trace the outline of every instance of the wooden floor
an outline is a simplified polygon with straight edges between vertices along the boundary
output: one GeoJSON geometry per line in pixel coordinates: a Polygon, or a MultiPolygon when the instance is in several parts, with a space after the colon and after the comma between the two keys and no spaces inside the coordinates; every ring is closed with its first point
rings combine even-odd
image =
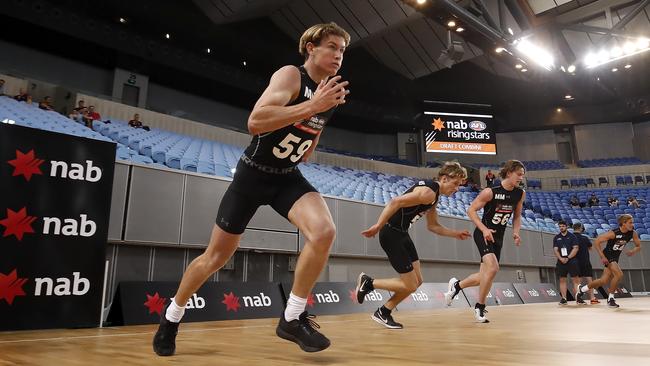
{"type": "Polygon", "coordinates": [[[608,365],[650,365],[650,298],[620,299],[621,309],[613,310],[600,305],[578,307],[574,304],[560,308],[556,304],[516,305],[489,308],[490,324],[475,324],[470,309],[448,309],[396,313],[395,318],[406,326],[404,330],[387,330],[371,320],[369,314],[318,317],[322,330],[332,341],[332,346],[323,352],[310,354],[300,351],[298,346],[275,337],[275,319],[194,323],[183,324],[177,339],[177,355],[169,358],[159,358],[152,352],[151,341],[155,325],[97,329],[0,332],[0,365],[266,365],[450,365],[608,365]]]}

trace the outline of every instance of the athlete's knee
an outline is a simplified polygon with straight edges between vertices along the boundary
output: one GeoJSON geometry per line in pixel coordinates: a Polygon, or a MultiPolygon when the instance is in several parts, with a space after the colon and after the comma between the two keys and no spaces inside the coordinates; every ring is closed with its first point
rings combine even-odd
{"type": "Polygon", "coordinates": [[[417,281],[403,281],[403,286],[404,292],[411,293],[415,292],[419,287],[419,281],[415,280],[417,281]]]}
{"type": "Polygon", "coordinates": [[[494,261],[495,262],[489,263],[487,264],[485,269],[486,273],[492,276],[494,276],[496,275],[500,268],[498,262],[494,261]]]}
{"type": "Polygon", "coordinates": [[[316,230],[310,233],[306,234],[306,238],[310,243],[316,244],[320,247],[325,247],[328,249],[334,241],[336,236],[336,229],[333,223],[329,222],[325,223],[316,230]]]}

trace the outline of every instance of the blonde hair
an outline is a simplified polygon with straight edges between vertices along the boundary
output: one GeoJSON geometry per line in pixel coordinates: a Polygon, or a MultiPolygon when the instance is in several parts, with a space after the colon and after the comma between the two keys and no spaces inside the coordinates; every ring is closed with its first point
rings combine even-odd
{"type": "Polygon", "coordinates": [[[629,214],[623,214],[618,217],[618,223],[619,227],[631,220],[633,219],[633,216],[629,214]]]}
{"type": "Polygon", "coordinates": [[[500,171],[499,175],[502,179],[506,179],[508,173],[514,172],[521,168],[523,168],[525,173],[525,167],[521,161],[517,160],[508,160],[504,165],[500,171]]]}
{"type": "Polygon", "coordinates": [[[467,172],[466,168],[462,167],[460,163],[456,162],[445,162],[442,167],[438,173],[439,178],[444,177],[442,176],[447,176],[452,179],[461,178],[459,179],[463,180],[467,179],[467,172]]]}
{"type": "Polygon", "coordinates": [[[299,53],[307,59],[309,55],[307,51],[307,43],[311,43],[315,45],[319,45],[321,41],[332,35],[344,38],[347,47],[350,42],[350,37],[349,33],[335,23],[330,21],[329,23],[317,24],[307,29],[302,35],[299,42],[299,53]]]}

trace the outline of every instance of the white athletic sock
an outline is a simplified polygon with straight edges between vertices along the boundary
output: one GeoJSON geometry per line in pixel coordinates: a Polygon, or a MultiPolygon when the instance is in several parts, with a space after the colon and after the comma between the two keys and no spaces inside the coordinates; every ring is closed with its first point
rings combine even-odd
{"type": "Polygon", "coordinates": [[[585,285],[580,288],[581,292],[588,292],[589,290],[588,286],[586,285],[585,285]]]}
{"type": "Polygon", "coordinates": [[[180,322],[184,314],[185,310],[185,306],[180,307],[182,306],[177,305],[174,299],[175,298],[171,298],[171,303],[167,309],[165,316],[168,321],[177,323],[180,322]]]}
{"type": "Polygon", "coordinates": [[[614,299],[614,295],[613,293],[609,293],[608,300],[609,302],[609,300],[614,299]]]}
{"type": "Polygon", "coordinates": [[[284,314],[284,316],[286,321],[290,321],[298,319],[300,315],[305,309],[307,302],[307,298],[301,298],[295,295],[291,291],[284,314]]]}

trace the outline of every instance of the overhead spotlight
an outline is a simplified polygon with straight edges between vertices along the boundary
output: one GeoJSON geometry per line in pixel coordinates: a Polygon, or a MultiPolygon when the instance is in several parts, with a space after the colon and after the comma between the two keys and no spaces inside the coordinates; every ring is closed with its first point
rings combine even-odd
{"type": "Polygon", "coordinates": [[[598,63],[598,59],[596,55],[593,53],[588,53],[585,58],[584,60],[584,64],[588,67],[590,67],[594,66],[598,63]]]}
{"type": "Polygon", "coordinates": [[[170,34],[168,33],[166,33],[165,36],[166,39],[170,39],[170,34]]]}
{"type": "Polygon", "coordinates": [[[556,108],[556,112],[559,112],[557,113],[562,112],[562,109],[560,108],[556,108]]]}
{"type": "Polygon", "coordinates": [[[564,66],[560,66],[560,68],[562,72],[566,72],[566,68],[565,70],[564,66]]]}
{"type": "Polygon", "coordinates": [[[423,5],[426,1],[427,0],[417,0],[417,4],[419,5],[423,5]]]}
{"type": "Polygon", "coordinates": [[[609,58],[609,52],[606,50],[600,50],[602,51],[598,52],[597,57],[598,61],[602,63],[607,61],[609,58]]]}
{"type": "Polygon", "coordinates": [[[245,66],[247,66],[247,62],[244,60],[243,62],[242,60],[242,65],[245,66]]]}
{"type": "Polygon", "coordinates": [[[502,47],[501,47],[497,47],[495,50],[496,53],[501,53],[506,49],[502,47]]]}
{"type": "Polygon", "coordinates": [[[629,41],[624,44],[623,49],[625,53],[626,54],[630,54],[635,52],[637,48],[637,44],[634,43],[630,41],[629,41]]]}
{"type": "Polygon", "coordinates": [[[570,95],[568,94],[563,97],[567,100],[571,100],[574,98],[570,95]]]}
{"type": "Polygon", "coordinates": [[[209,55],[211,53],[211,49],[209,48],[207,48],[206,51],[209,55]]]}
{"type": "Polygon", "coordinates": [[[618,68],[612,68],[611,72],[612,71],[613,72],[617,72],[618,70],[618,68]]]}
{"type": "Polygon", "coordinates": [[[528,71],[526,68],[522,68],[521,71],[521,72],[525,72],[524,73],[528,71]]]}
{"type": "Polygon", "coordinates": [[[518,69],[521,69],[523,66],[521,64],[517,64],[514,66],[518,69]]]}
{"type": "Polygon", "coordinates": [[[464,53],[464,49],[461,42],[452,40],[451,31],[448,30],[447,35],[447,48],[442,51],[437,61],[447,67],[450,68],[456,63],[462,60],[464,53]]]}
{"type": "Polygon", "coordinates": [[[637,42],[637,47],[638,49],[642,49],[649,48],[650,46],[650,39],[644,38],[640,38],[637,42]]]}
{"type": "Polygon", "coordinates": [[[448,20],[447,26],[450,27],[455,27],[456,25],[455,21],[451,20],[449,22],[448,20]]]}
{"type": "Polygon", "coordinates": [[[631,68],[632,65],[630,64],[626,64],[624,67],[627,69],[631,68]]]}
{"type": "Polygon", "coordinates": [[[456,29],[457,30],[455,31],[459,33],[464,31],[465,29],[461,27],[459,27],[456,29]]]}
{"type": "Polygon", "coordinates": [[[576,66],[572,64],[573,65],[569,65],[567,69],[568,72],[571,73],[575,72],[576,68],[576,66]]]}
{"type": "Polygon", "coordinates": [[[509,27],[508,26],[507,30],[510,35],[514,35],[514,34],[513,30],[509,27]]]}
{"type": "Polygon", "coordinates": [[[616,46],[611,49],[610,53],[612,57],[618,57],[622,55],[623,54],[623,50],[620,47],[616,46]]]}
{"type": "Polygon", "coordinates": [[[118,19],[119,22],[123,24],[127,22],[127,20],[125,18],[121,17],[118,19]]]}
{"type": "Polygon", "coordinates": [[[516,46],[518,51],[522,53],[528,57],[528,58],[547,70],[551,70],[554,66],[554,58],[548,51],[541,47],[530,42],[526,39],[522,39],[516,46]]]}

